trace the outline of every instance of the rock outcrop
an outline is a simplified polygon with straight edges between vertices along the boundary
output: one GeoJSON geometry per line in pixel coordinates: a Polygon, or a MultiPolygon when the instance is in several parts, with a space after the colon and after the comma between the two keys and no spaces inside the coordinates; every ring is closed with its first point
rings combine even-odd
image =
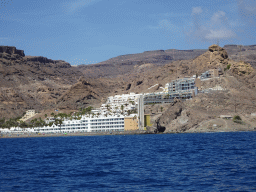
{"type": "Polygon", "coordinates": [[[240,76],[244,76],[249,75],[255,71],[249,63],[241,62],[230,62],[230,70],[233,71],[231,72],[240,76]]]}
{"type": "Polygon", "coordinates": [[[201,55],[192,61],[192,65],[194,69],[195,72],[196,70],[196,74],[200,75],[200,73],[204,72],[210,69],[222,69],[220,70],[224,71],[224,69],[227,65],[229,61],[228,56],[228,55],[225,49],[222,48],[217,45],[213,45],[211,46],[210,46],[207,52],[201,55]]]}
{"type": "Polygon", "coordinates": [[[25,56],[25,54],[23,50],[16,49],[16,47],[10,46],[0,46],[0,53],[7,53],[12,55],[15,54],[19,55],[23,57],[25,56]]]}

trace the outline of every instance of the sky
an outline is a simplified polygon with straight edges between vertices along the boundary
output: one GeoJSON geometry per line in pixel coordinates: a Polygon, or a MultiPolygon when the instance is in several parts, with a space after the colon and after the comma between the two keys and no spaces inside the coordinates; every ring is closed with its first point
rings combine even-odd
{"type": "Polygon", "coordinates": [[[213,44],[218,44],[222,46],[229,44],[248,45],[256,44],[256,0],[162,0],[0,0],[0,45],[14,46],[25,51],[25,55],[38,56],[43,56],[51,59],[60,60],[64,60],[73,65],[88,64],[96,63],[121,55],[139,53],[146,51],[155,50],[178,49],[182,50],[195,49],[206,49],[213,44]]]}

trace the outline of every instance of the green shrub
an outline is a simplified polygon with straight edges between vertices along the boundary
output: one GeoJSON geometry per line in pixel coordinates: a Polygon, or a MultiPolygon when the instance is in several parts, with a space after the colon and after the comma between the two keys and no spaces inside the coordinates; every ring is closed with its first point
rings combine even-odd
{"type": "Polygon", "coordinates": [[[229,64],[225,67],[227,68],[224,68],[224,71],[229,70],[231,66],[231,64],[229,64]]]}
{"type": "Polygon", "coordinates": [[[242,120],[240,116],[237,115],[233,117],[233,120],[242,120]]]}
{"type": "Polygon", "coordinates": [[[242,120],[240,116],[237,115],[233,117],[233,122],[242,124],[242,120]]]}

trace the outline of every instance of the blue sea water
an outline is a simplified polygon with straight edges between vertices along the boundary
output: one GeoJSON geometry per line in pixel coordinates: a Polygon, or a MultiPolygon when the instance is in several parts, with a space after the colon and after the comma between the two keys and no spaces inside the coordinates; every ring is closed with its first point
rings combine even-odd
{"type": "Polygon", "coordinates": [[[0,191],[232,191],[256,191],[256,132],[235,132],[233,133],[216,133],[182,134],[136,135],[101,136],[79,137],[61,137],[5,139],[0,139],[0,191]]]}

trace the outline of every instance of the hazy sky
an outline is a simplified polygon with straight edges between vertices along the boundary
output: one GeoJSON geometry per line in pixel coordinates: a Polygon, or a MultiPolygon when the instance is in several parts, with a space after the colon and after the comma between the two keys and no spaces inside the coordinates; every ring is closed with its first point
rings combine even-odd
{"type": "Polygon", "coordinates": [[[16,46],[19,49],[25,50],[25,55],[40,56],[44,56],[53,59],[60,59],[65,60],[74,65],[81,64],[97,63],[119,55],[138,53],[150,50],[169,49],[205,49],[212,44],[219,42],[220,46],[227,44],[238,44],[249,45],[256,44],[256,0],[139,0],[0,0],[0,45],[16,46]]]}

